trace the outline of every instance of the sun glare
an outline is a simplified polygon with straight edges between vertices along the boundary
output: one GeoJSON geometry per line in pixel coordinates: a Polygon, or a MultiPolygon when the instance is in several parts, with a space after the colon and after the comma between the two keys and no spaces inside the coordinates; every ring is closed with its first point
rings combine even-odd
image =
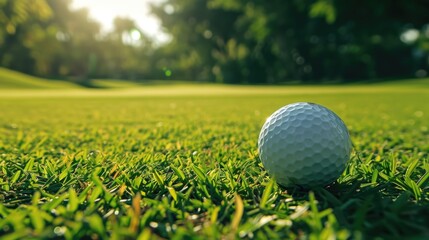
{"type": "Polygon", "coordinates": [[[141,38],[141,34],[137,29],[136,31],[135,29],[131,31],[130,35],[133,41],[139,41],[141,38]]]}
{"type": "MultiPolygon", "coordinates": [[[[135,21],[137,25],[143,33],[153,38],[159,42],[164,42],[168,40],[168,36],[162,32],[159,20],[150,13],[149,4],[153,3],[156,4],[162,2],[161,0],[123,0],[119,1],[115,0],[74,0],[72,6],[74,8],[88,8],[91,16],[101,24],[103,31],[110,31],[113,27],[113,21],[115,17],[127,17],[135,21]]],[[[141,33],[138,31],[133,31],[130,36],[133,41],[137,41],[141,39],[141,33]]]]}

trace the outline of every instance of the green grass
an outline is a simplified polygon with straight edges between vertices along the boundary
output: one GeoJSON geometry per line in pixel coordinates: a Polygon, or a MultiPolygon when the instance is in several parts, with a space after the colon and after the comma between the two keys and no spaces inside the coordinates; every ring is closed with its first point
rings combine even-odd
{"type": "MultiPolygon", "coordinates": [[[[79,90],[85,89],[85,86],[77,84],[77,82],[70,82],[62,80],[49,80],[32,76],[12,70],[0,67],[0,91],[30,90],[38,89],[39,90],[59,89],[64,90],[79,90]]],[[[183,86],[185,85],[192,86],[200,84],[187,81],[165,80],[145,80],[144,82],[128,81],[113,79],[91,79],[89,83],[88,82],[86,88],[105,89],[117,89],[136,88],[144,86],[167,86],[178,85],[183,86]]]]}
{"type": "Polygon", "coordinates": [[[48,80],[31,76],[11,70],[0,67],[0,90],[15,89],[61,89],[74,88],[78,88],[78,86],[71,83],[65,81],[55,80],[48,80]]]}
{"type": "Polygon", "coordinates": [[[153,86],[135,89],[97,90],[24,90],[4,91],[0,93],[0,235],[6,239],[35,238],[58,238],[75,239],[84,238],[141,239],[166,238],[227,239],[240,237],[262,239],[373,239],[429,238],[429,159],[429,89],[422,87],[427,81],[418,86],[401,83],[376,85],[308,87],[192,86],[153,86]],[[327,187],[310,190],[280,188],[270,179],[259,160],[256,143],[260,129],[266,117],[281,106],[297,101],[317,102],[334,110],[347,123],[355,148],[349,165],[338,181],[327,187]]]}
{"type": "Polygon", "coordinates": [[[127,81],[114,79],[94,79],[92,80],[91,81],[91,86],[95,88],[102,88],[106,89],[113,88],[117,89],[120,88],[132,88],[139,87],[143,86],[143,84],[138,82],[131,81],[127,81]]]}

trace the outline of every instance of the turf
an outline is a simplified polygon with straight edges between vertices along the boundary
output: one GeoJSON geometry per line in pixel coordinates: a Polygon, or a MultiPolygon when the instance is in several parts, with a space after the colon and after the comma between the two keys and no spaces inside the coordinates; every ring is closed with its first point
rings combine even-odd
{"type": "Polygon", "coordinates": [[[15,71],[3,68],[0,67],[0,90],[21,89],[59,89],[78,88],[78,86],[72,83],[64,81],[56,80],[49,80],[32,76],[15,71]]]}
{"type": "Polygon", "coordinates": [[[39,90],[47,89],[76,90],[81,90],[85,88],[106,89],[137,88],[136,87],[155,85],[169,85],[169,86],[178,84],[182,85],[194,85],[196,84],[188,81],[166,80],[160,80],[128,81],[113,79],[92,79],[88,82],[75,82],[51,79],[49,80],[29,75],[12,70],[0,67],[0,91],[12,91],[25,89],[30,90],[38,89],[39,90]]]}
{"type": "Polygon", "coordinates": [[[405,83],[353,86],[295,87],[181,86],[158,86],[135,89],[103,90],[50,90],[4,91],[0,93],[0,236],[5,239],[34,238],[150,239],[163,238],[227,239],[240,238],[271,239],[379,239],[429,238],[429,159],[429,91],[426,80],[409,86],[405,83]],[[296,188],[284,189],[270,179],[259,160],[256,143],[260,129],[266,117],[279,107],[297,101],[308,101],[320,103],[335,111],[348,125],[355,148],[346,171],[336,182],[324,188],[305,190],[296,188]]]}

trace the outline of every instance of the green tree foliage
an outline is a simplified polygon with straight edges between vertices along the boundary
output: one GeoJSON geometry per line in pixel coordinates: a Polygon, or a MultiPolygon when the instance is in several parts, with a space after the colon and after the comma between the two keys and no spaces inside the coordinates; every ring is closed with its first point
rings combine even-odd
{"type": "Polygon", "coordinates": [[[51,10],[45,0],[37,0],[31,1],[31,5],[28,0],[13,0],[15,1],[2,0],[0,3],[0,23],[3,27],[0,30],[0,43],[4,44],[7,37],[13,35],[17,32],[17,29],[28,23],[32,20],[39,19],[47,20],[52,14],[51,10]]]}
{"type": "Polygon", "coordinates": [[[31,67],[34,63],[29,50],[35,46],[37,42],[44,38],[45,34],[40,23],[41,21],[45,21],[52,17],[52,11],[48,4],[45,0],[36,0],[32,1],[26,0],[0,0],[0,65],[17,69],[26,72],[30,72],[32,71],[31,67]]]}
{"type": "Polygon", "coordinates": [[[28,73],[46,77],[59,77],[81,82],[88,85],[88,79],[97,77],[116,78],[133,78],[150,76],[151,68],[148,58],[151,53],[152,43],[137,27],[133,20],[125,18],[117,18],[114,23],[114,30],[109,33],[102,33],[100,24],[91,18],[87,9],[81,9],[75,10],[70,7],[72,0],[0,0],[0,24],[5,27],[0,29],[0,65],[13,69],[28,73]]]}
{"type": "Polygon", "coordinates": [[[147,78],[151,76],[150,70],[151,68],[150,61],[150,57],[152,46],[152,41],[147,37],[143,33],[132,19],[117,17],[114,21],[114,30],[106,36],[100,43],[101,50],[104,49],[101,54],[103,65],[100,66],[100,71],[104,74],[100,77],[108,77],[132,79],[141,78],[147,78]]]}
{"type": "Polygon", "coordinates": [[[289,81],[313,81],[340,80],[347,81],[372,78],[387,78],[417,75],[424,76],[428,73],[429,41],[429,3],[425,0],[398,1],[384,0],[287,0],[183,0],[179,1],[167,0],[152,6],[152,11],[159,19],[172,41],[162,45],[157,44],[146,36],[131,18],[115,18],[113,31],[102,33],[100,24],[93,20],[86,9],[71,9],[71,0],[0,0],[0,65],[28,73],[45,77],[59,77],[80,81],[85,84],[92,78],[111,78],[132,79],[169,78],[227,83],[277,83],[289,81]]]}
{"type": "MultiPolygon", "coordinates": [[[[429,4],[422,0],[406,1],[393,1],[385,0],[377,1],[365,0],[361,1],[319,0],[293,0],[289,1],[277,0],[268,1],[258,0],[197,0],[175,1],[170,0],[153,9],[174,39],[168,48],[176,52],[174,62],[188,62],[188,65],[174,65],[178,72],[184,71],[188,78],[198,78],[215,79],[222,82],[246,82],[250,83],[267,82],[279,82],[288,80],[317,81],[328,79],[351,80],[355,79],[396,77],[413,75],[427,55],[427,51],[423,52],[421,45],[428,46],[423,40],[418,41],[420,45],[403,43],[400,38],[401,34],[409,28],[424,29],[429,22],[427,15],[429,4]],[[203,77],[197,74],[206,73],[203,77]]],[[[428,64],[423,64],[426,69],[428,64]]]]}

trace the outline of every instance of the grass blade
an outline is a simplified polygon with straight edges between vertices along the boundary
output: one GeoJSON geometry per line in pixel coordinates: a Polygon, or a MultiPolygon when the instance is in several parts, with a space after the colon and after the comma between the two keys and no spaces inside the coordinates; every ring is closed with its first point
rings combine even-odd
{"type": "Polygon", "coordinates": [[[233,232],[236,232],[238,228],[243,215],[244,210],[244,206],[242,198],[237,194],[235,194],[235,212],[231,223],[231,227],[233,232]]]}
{"type": "Polygon", "coordinates": [[[265,208],[266,206],[266,204],[269,198],[271,193],[272,193],[275,182],[272,178],[265,188],[262,195],[260,202],[260,206],[261,208],[265,208]]]}

